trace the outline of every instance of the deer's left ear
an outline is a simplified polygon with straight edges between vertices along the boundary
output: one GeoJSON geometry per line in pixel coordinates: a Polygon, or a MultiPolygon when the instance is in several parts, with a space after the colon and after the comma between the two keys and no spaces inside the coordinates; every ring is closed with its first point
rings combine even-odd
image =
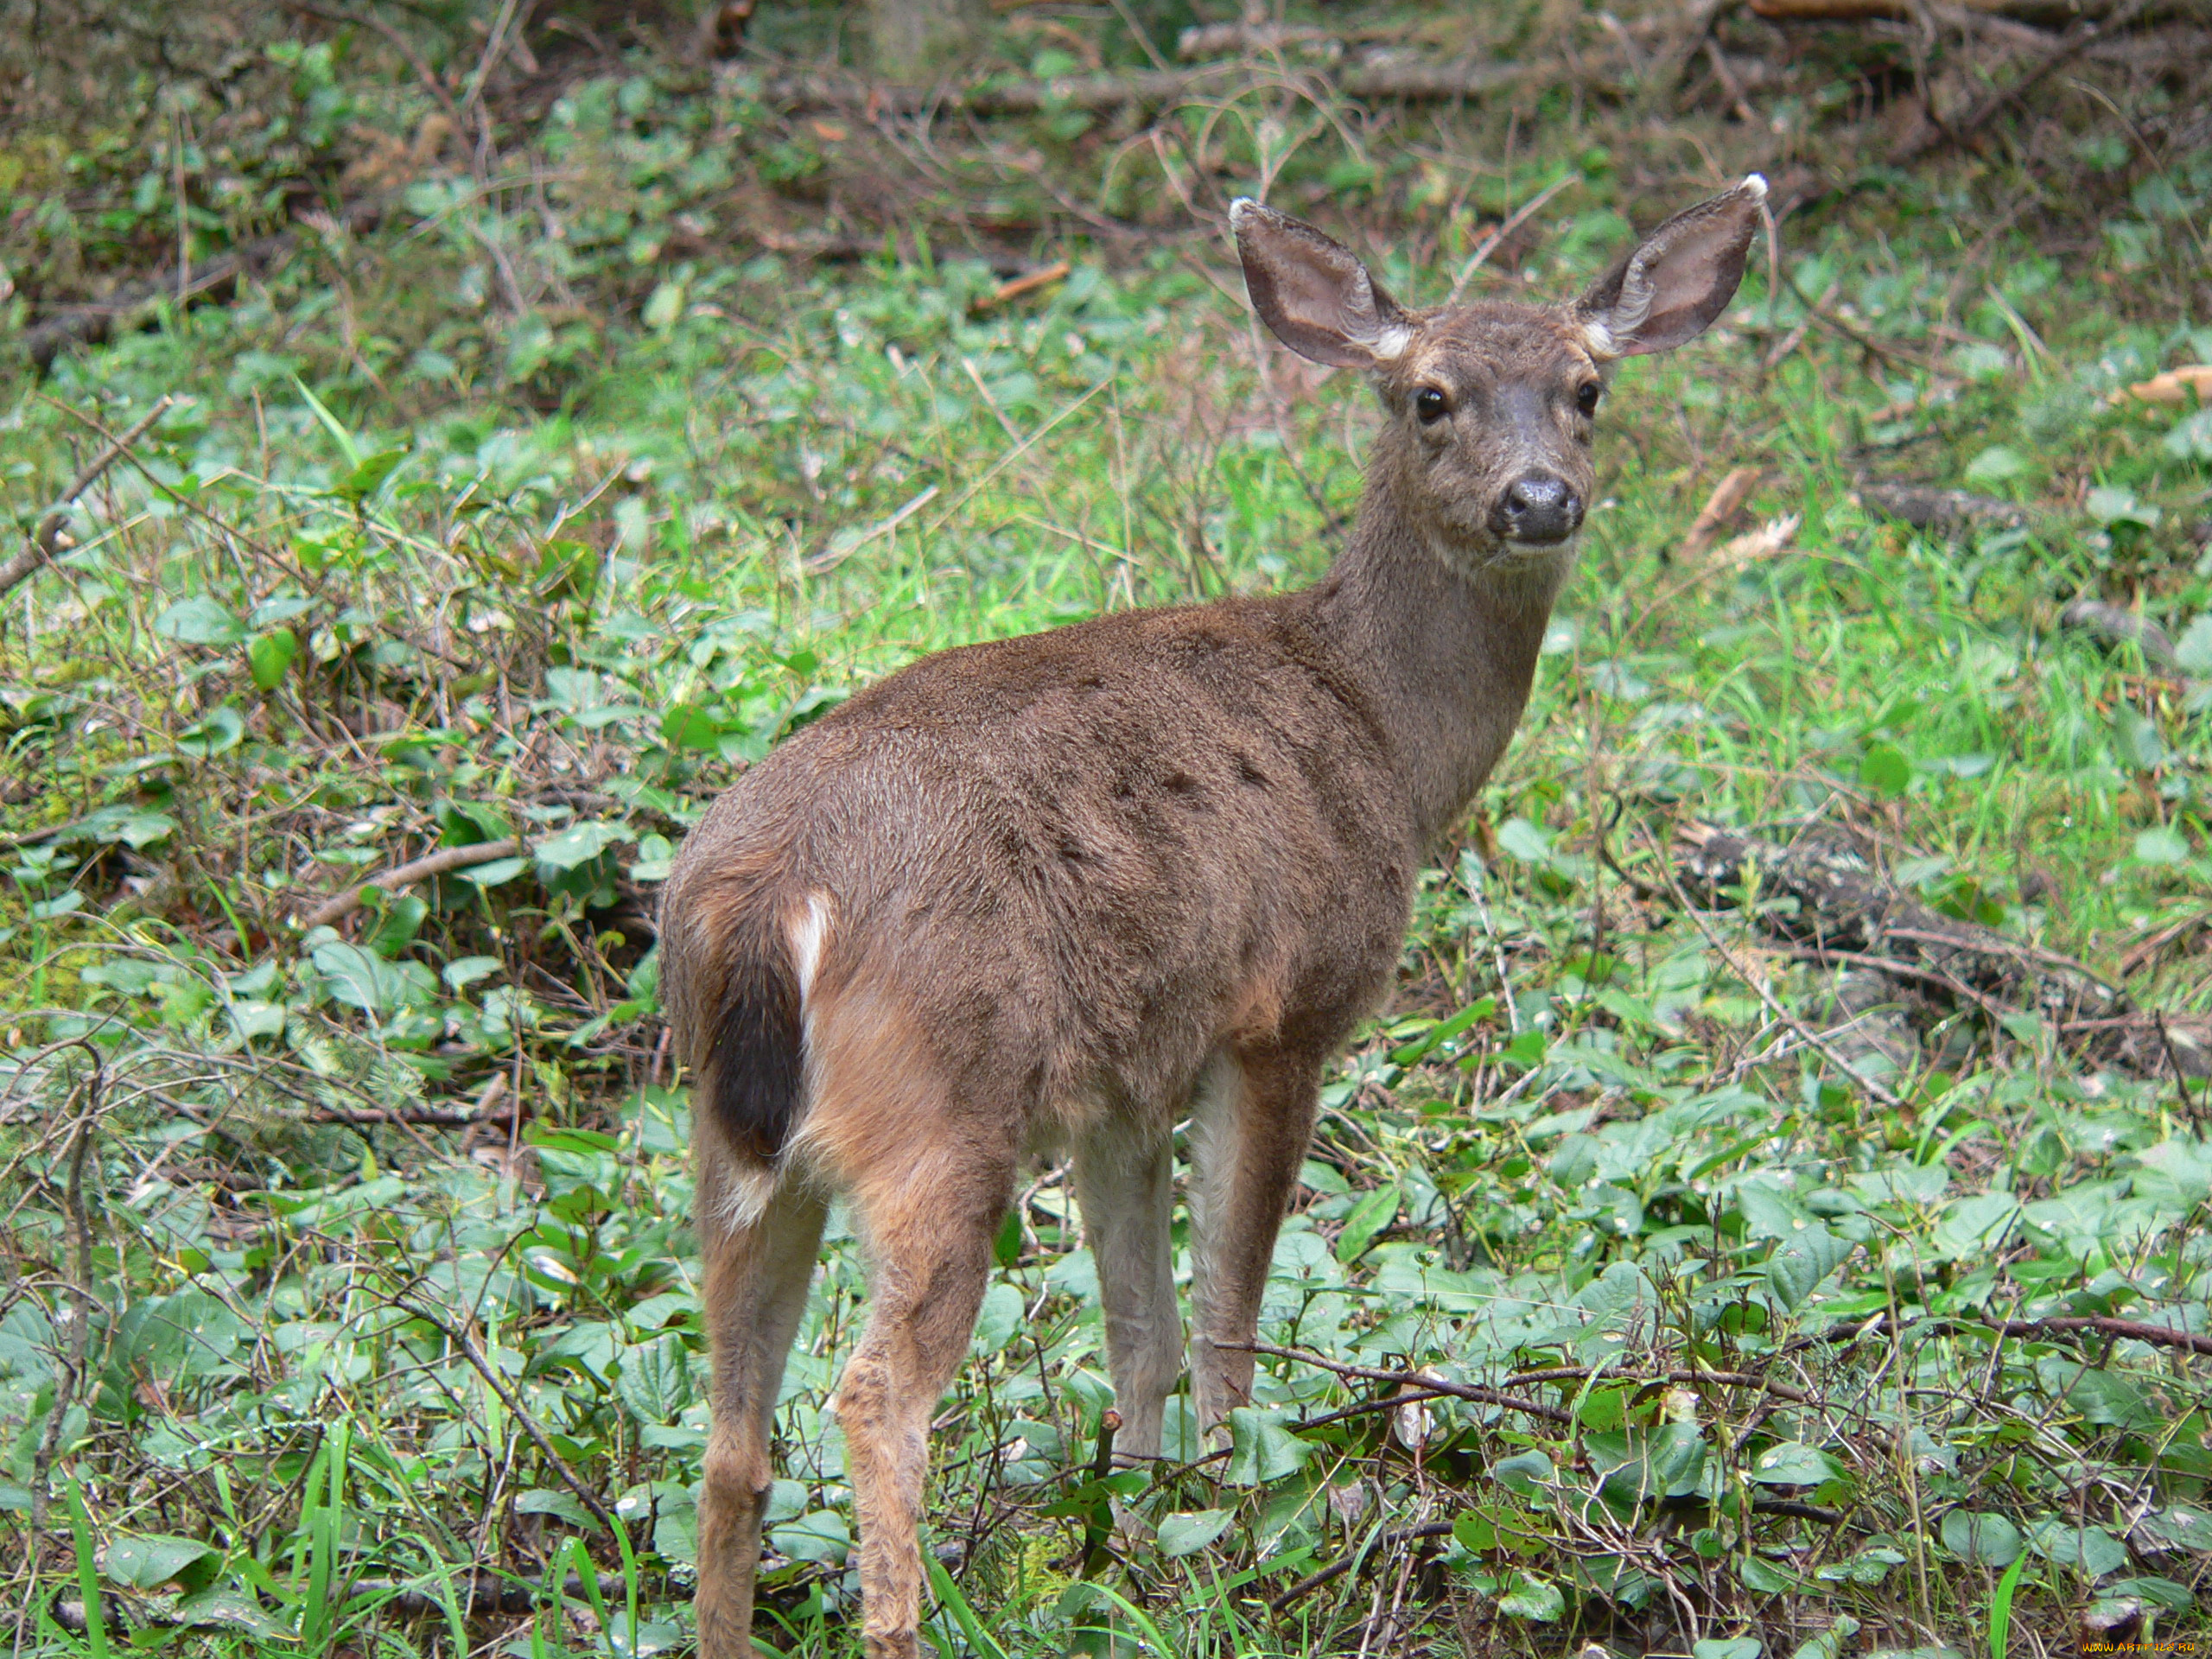
{"type": "Polygon", "coordinates": [[[1600,360],[1668,351],[1696,337],[1722,312],[1738,288],[1768,187],[1755,173],[1731,190],[1685,210],[1667,220],[1576,302],[1573,309],[1589,351],[1600,360]]]}

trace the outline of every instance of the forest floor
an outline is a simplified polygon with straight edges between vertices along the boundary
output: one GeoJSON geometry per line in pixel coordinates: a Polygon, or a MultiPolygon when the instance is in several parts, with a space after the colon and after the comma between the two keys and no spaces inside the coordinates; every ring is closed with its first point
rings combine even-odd
{"type": "MultiPolygon", "coordinates": [[[[1402,299],[1568,296],[1657,219],[1755,167],[1773,180],[1774,224],[1734,304],[1696,346],[1624,365],[1600,422],[1601,487],[1521,735],[1421,893],[1396,993],[1337,1071],[1269,1288],[1258,1406],[1217,1451],[1173,1408],[1173,1464],[1111,1473],[1096,1463],[1106,1384],[1096,1281],[1064,1169],[1032,1172],[935,1446],[930,1635],[946,1658],[1060,1655],[2039,1655],[2202,1633],[2212,1587],[2212,137],[2202,8],[2045,9],[1776,23],[1735,5],[1292,6],[1282,27],[1189,38],[1178,5],[1002,5],[972,69],[922,97],[843,69],[838,7],[764,4],[730,56],[594,8],[317,4],[179,8],[160,56],[118,21],[60,67],[1,27],[0,486],[22,566],[0,578],[0,1562],[18,1653],[650,1653],[684,1646],[706,1403],[683,1090],[658,1011],[652,910],[675,846],[716,791],[804,721],[923,652],[1131,607],[1301,585],[1325,569],[1357,499],[1370,394],[1266,342],[1245,308],[1224,208],[1258,193],[1357,246],[1402,299]]],[[[855,1241],[834,1220],[782,1401],[760,1638],[810,1657],[857,1652],[850,1500],[829,1397],[863,1300],[855,1241]]]]}

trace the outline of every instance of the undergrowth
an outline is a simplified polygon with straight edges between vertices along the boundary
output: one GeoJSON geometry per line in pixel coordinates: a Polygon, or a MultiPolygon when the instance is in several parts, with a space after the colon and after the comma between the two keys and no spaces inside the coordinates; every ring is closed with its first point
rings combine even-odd
{"type": "MultiPolygon", "coordinates": [[[[1042,181],[1159,233],[1040,245],[1067,273],[1008,296],[1004,260],[939,225],[824,265],[715,219],[755,188],[801,202],[858,124],[777,112],[753,71],[676,72],[643,47],[575,73],[472,168],[361,142],[396,192],[375,219],[305,221],[289,256],[235,293],[6,380],[6,500],[25,535],[103,438],[172,402],[71,508],[62,556],[7,599],[0,661],[7,887],[0,892],[0,1510],[19,1651],[652,1653],[683,1644],[706,1401],[683,1087],[658,1019],[652,905],[677,842],[716,791],[804,721],[925,652],[1128,607],[1295,586],[1321,573],[1356,501],[1367,392],[1260,345],[1210,199],[1265,185],[1375,251],[1401,297],[1571,292],[1628,234],[1709,184],[1681,132],[1741,160],[1760,135],[1715,111],[1656,124],[1636,97],[1420,118],[1388,132],[1280,74],[1175,121],[1181,149],[1045,117],[965,141],[947,176],[1042,181]]],[[[2212,1547],[2204,1052],[2212,428],[2185,383],[2165,402],[2128,391],[2212,355],[2201,281],[2212,150],[2133,151],[2086,99],[1998,155],[1869,174],[1790,220],[1712,335],[1678,360],[1627,364],[1601,424],[1602,488],[1517,747],[1423,886],[1397,991],[1337,1072],[1269,1289],[1256,1403],[1211,1447],[1171,1402],[1169,1462],[1125,1469],[1099,1456],[1107,1385],[1095,1279],[1063,1169],[1033,1172],[934,1446],[932,1631],[945,1655],[1669,1652],[1702,1658],[2055,1651],[2084,1629],[2146,1642],[2194,1633],[2212,1547]],[[1780,848],[1829,834],[1883,889],[2121,992],[2100,1021],[1882,951],[1804,942],[1804,904],[1759,871],[1700,885],[1681,849],[1714,826],[1780,848]],[[1974,493],[1916,527],[1882,506],[1897,480],[1974,493]],[[1686,532],[1735,467],[1758,471],[1730,523],[1686,532]],[[2062,193],[2053,153],[2080,185],[2047,224],[1993,203],[2062,193]]],[[[830,1397],[864,1298],[855,1242],[834,1220],[779,1412],[761,1636],[807,1656],[853,1649],[850,1503],[830,1397]]],[[[330,146],[349,115],[404,135],[434,113],[406,66],[310,30],[264,54],[330,146]]],[[[67,278],[52,178],[0,167],[42,283],[67,278]]],[[[165,177],[158,123],[78,171],[165,177]]],[[[1856,107],[1796,95],[1793,154],[1856,107]]],[[[272,138],[231,158],[249,186],[301,162],[272,138]]]]}

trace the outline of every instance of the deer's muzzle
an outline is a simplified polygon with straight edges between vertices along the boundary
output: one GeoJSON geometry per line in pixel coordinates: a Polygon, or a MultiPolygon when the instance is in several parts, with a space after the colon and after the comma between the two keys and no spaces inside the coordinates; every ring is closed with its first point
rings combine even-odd
{"type": "Polygon", "coordinates": [[[1490,527],[1502,540],[1525,544],[1554,545],[1565,540],[1581,526],[1586,507],[1580,495],[1563,480],[1548,474],[1532,471],[1509,485],[1491,510],[1490,527]]]}

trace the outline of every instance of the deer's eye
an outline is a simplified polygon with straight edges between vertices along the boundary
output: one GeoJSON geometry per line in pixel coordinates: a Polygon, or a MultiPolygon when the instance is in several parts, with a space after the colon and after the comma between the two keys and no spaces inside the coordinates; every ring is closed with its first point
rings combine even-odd
{"type": "Polygon", "coordinates": [[[1578,389],[1576,399],[1579,411],[1586,416],[1595,416],[1602,394],[1602,387],[1599,382],[1592,380],[1585,383],[1578,389]]]}
{"type": "Polygon", "coordinates": [[[1422,387],[1417,391],[1414,400],[1414,407],[1417,416],[1423,424],[1431,424],[1441,418],[1448,412],[1449,402],[1445,391],[1434,387],[1422,387]]]}

